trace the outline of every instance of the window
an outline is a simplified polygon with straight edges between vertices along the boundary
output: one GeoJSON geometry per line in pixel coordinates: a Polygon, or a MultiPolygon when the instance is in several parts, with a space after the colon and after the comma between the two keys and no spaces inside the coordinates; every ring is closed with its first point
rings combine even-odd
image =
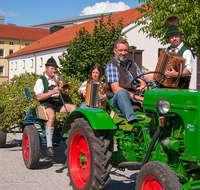
{"type": "Polygon", "coordinates": [[[4,57],[4,49],[0,49],[0,57],[4,57]]]}
{"type": "Polygon", "coordinates": [[[0,66],[0,76],[4,76],[4,66],[0,66]]]}
{"type": "Polygon", "coordinates": [[[43,58],[41,58],[40,67],[44,66],[43,65],[43,58]]]}
{"type": "Polygon", "coordinates": [[[25,60],[23,60],[23,69],[25,69],[25,60]]]}
{"type": "Polygon", "coordinates": [[[33,59],[31,59],[31,68],[33,68],[33,59]]]}
{"type": "Polygon", "coordinates": [[[11,70],[13,70],[13,62],[11,62],[11,70]]]}
{"type": "Polygon", "coordinates": [[[0,44],[4,44],[4,41],[0,41],[0,44]]]}
{"type": "Polygon", "coordinates": [[[25,46],[28,46],[29,44],[30,43],[25,43],[25,46]]]}
{"type": "Polygon", "coordinates": [[[15,51],[12,49],[9,50],[9,55],[13,53],[15,51]]]}
{"type": "Polygon", "coordinates": [[[15,62],[15,70],[17,70],[17,62],[15,62]]]}
{"type": "Polygon", "coordinates": [[[14,45],[14,42],[9,42],[9,45],[14,45]]]}

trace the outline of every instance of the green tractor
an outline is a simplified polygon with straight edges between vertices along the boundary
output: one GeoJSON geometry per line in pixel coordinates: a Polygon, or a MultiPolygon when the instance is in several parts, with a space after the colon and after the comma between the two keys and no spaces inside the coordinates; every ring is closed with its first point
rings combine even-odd
{"type": "Polygon", "coordinates": [[[62,136],[68,137],[67,142],[67,151],[66,149],[67,159],[68,175],[70,179],[70,184],[74,190],[94,190],[107,189],[107,185],[111,179],[109,173],[112,167],[124,170],[140,170],[137,177],[136,186],[136,190],[147,190],[151,189],[160,190],[182,190],[196,189],[200,188],[200,126],[200,121],[198,117],[200,114],[198,107],[200,103],[200,91],[196,90],[189,90],[162,88],[150,89],[144,93],[143,112],[135,112],[138,116],[138,123],[134,123],[132,131],[126,131],[119,129],[123,122],[115,123],[108,113],[102,109],[94,108],[83,109],[79,108],[73,111],[66,120],[62,130],[62,136]],[[112,146],[117,143],[117,149],[115,152],[112,146]]]}

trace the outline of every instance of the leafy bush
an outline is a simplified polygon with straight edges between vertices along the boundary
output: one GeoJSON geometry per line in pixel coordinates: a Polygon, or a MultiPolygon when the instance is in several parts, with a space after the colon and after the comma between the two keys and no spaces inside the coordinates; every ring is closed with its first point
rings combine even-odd
{"type": "Polygon", "coordinates": [[[26,72],[25,74],[21,74],[20,76],[15,76],[10,80],[10,84],[9,84],[5,82],[0,86],[0,95],[1,93],[0,100],[0,109],[1,115],[0,122],[4,125],[0,128],[4,131],[9,128],[13,125],[17,124],[20,128],[23,121],[23,120],[26,115],[26,114],[30,108],[36,107],[40,103],[36,101],[35,94],[33,90],[34,85],[36,81],[40,76],[36,74],[31,74],[26,72]],[[24,88],[28,88],[31,98],[30,102],[27,101],[27,98],[24,91],[24,88]]]}
{"type": "MultiPolygon", "coordinates": [[[[36,98],[34,91],[34,86],[36,82],[37,79],[41,77],[41,75],[38,75],[34,73],[29,73],[25,72],[27,73],[22,74],[19,76],[15,76],[11,79],[10,84],[9,84],[5,82],[1,85],[0,86],[0,122],[2,125],[0,128],[3,131],[10,130],[10,128],[14,125],[18,128],[20,129],[22,127],[23,121],[26,116],[27,112],[28,114],[29,109],[34,108],[40,105],[36,98]],[[24,88],[28,88],[31,98],[32,99],[28,102],[27,98],[24,91],[24,88]]],[[[74,105],[79,106],[81,102],[82,101],[80,97],[78,97],[78,90],[81,84],[82,83],[78,80],[74,78],[63,76],[63,79],[72,84],[73,88],[72,92],[67,96],[64,98],[66,103],[76,104],[74,105]]],[[[63,113],[57,113],[56,116],[56,125],[58,126],[63,125],[64,122],[66,118],[67,114],[63,113]]]]}

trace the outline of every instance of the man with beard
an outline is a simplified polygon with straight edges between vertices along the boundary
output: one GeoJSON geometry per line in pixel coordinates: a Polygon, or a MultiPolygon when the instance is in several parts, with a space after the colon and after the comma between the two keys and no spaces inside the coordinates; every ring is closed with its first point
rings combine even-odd
{"type": "Polygon", "coordinates": [[[55,112],[66,112],[66,108],[68,113],[72,112],[75,108],[76,109],[75,105],[69,104],[63,104],[59,97],[59,89],[60,91],[63,85],[62,81],[55,75],[58,66],[54,58],[48,58],[46,65],[45,63],[45,68],[46,72],[45,75],[38,79],[34,87],[34,91],[36,95],[37,99],[41,104],[45,106],[45,110],[48,117],[48,121],[46,123],[46,129],[47,149],[47,155],[50,156],[54,156],[54,152],[52,144],[52,139],[54,131],[55,112]]]}
{"type": "MultiPolygon", "coordinates": [[[[138,121],[138,119],[134,112],[133,108],[133,104],[142,107],[143,97],[136,95],[136,91],[132,88],[131,83],[134,78],[141,74],[142,74],[136,63],[131,61],[132,60],[127,59],[129,51],[129,45],[127,41],[123,39],[119,39],[115,42],[114,47],[114,52],[116,56],[111,60],[108,62],[105,68],[106,84],[106,94],[112,104],[121,111],[126,118],[128,123],[131,124],[138,121]]],[[[141,85],[137,88],[140,92],[144,92],[146,89],[146,84],[143,80],[139,79],[141,85]]]]}

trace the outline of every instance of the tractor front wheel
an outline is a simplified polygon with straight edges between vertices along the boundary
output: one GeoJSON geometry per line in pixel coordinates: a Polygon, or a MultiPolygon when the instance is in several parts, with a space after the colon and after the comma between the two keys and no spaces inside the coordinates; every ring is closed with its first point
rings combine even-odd
{"type": "Polygon", "coordinates": [[[157,161],[153,161],[144,165],[139,172],[136,183],[136,190],[147,190],[151,189],[158,190],[182,190],[181,185],[178,179],[178,178],[173,171],[167,164],[157,161]]]}
{"type": "Polygon", "coordinates": [[[40,140],[39,135],[37,129],[34,125],[27,125],[24,129],[22,139],[22,151],[24,163],[25,164],[27,168],[32,169],[37,168],[38,164],[39,164],[40,152],[40,140]]]}
{"type": "Polygon", "coordinates": [[[0,130],[0,148],[3,148],[5,146],[6,140],[6,131],[5,133],[0,130]]]}
{"type": "Polygon", "coordinates": [[[109,173],[112,167],[109,163],[109,160],[112,155],[108,148],[110,141],[105,138],[106,132],[104,131],[99,132],[95,132],[91,127],[87,120],[83,118],[78,118],[71,124],[71,128],[68,133],[69,137],[67,140],[67,151],[66,149],[67,158],[68,174],[70,178],[70,184],[74,190],[83,190],[106,189],[107,185],[111,178],[110,179],[109,173]]]}

